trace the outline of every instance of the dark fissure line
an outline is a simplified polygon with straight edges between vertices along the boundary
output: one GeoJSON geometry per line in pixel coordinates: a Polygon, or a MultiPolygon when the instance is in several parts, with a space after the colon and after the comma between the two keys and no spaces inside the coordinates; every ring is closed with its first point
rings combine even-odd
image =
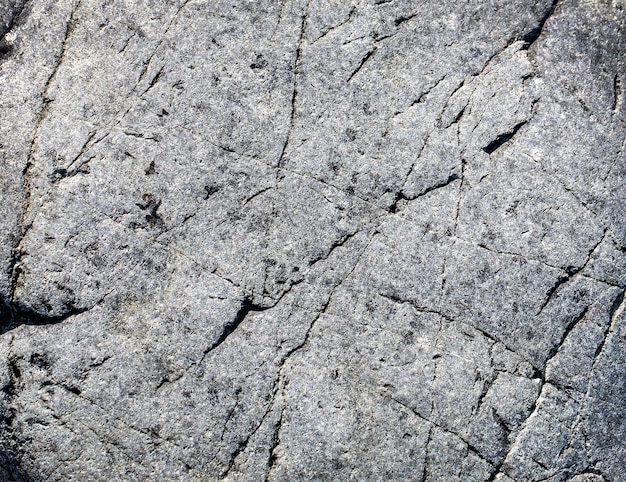
{"type": "Polygon", "coordinates": [[[526,43],[522,49],[523,50],[528,50],[537,40],[541,35],[547,21],[553,14],[559,1],[560,0],[553,0],[553,1],[548,10],[539,22],[538,26],[533,29],[524,35],[521,39],[526,43]]]}
{"type": "Polygon", "coordinates": [[[365,64],[372,56],[376,51],[376,47],[365,54],[362,58],[359,64],[355,70],[353,71],[349,77],[346,82],[349,83],[362,68],[365,64]]]}
{"type": "Polygon", "coordinates": [[[217,348],[235,331],[251,312],[261,312],[270,308],[266,307],[262,307],[254,304],[250,299],[246,298],[241,302],[241,306],[234,319],[225,325],[220,336],[215,343],[214,343],[206,350],[205,355],[217,348]]]}
{"type": "Polygon", "coordinates": [[[387,210],[394,215],[397,211],[399,201],[403,200],[408,201],[412,201],[417,199],[435,190],[440,189],[446,187],[456,180],[461,178],[457,173],[452,173],[447,179],[439,183],[429,187],[424,190],[415,196],[411,197],[407,197],[402,191],[396,194],[393,204],[387,210]]]}
{"type": "Polygon", "coordinates": [[[506,143],[512,139],[515,135],[528,121],[526,120],[521,122],[514,126],[512,130],[508,132],[499,135],[482,150],[488,154],[491,154],[501,147],[506,143]]]}
{"type": "Polygon", "coordinates": [[[58,324],[71,317],[88,311],[88,308],[71,308],[66,312],[61,315],[55,316],[44,315],[24,307],[17,303],[12,302],[0,297],[0,334],[4,334],[21,325],[41,325],[58,324]]]}

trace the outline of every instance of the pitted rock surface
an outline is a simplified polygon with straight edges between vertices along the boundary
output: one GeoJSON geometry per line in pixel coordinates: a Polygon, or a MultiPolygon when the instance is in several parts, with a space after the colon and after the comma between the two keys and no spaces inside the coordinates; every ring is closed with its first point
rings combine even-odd
{"type": "Polygon", "coordinates": [[[0,479],[26,481],[351,481],[626,481],[626,215],[626,6],[623,1],[541,0],[448,1],[376,0],[137,0],[1,0],[0,5],[0,479]]]}

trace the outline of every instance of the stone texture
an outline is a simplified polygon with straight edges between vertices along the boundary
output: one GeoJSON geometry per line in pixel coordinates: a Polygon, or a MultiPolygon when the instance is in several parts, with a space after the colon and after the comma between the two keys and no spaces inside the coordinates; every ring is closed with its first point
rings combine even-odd
{"type": "Polygon", "coordinates": [[[0,479],[22,481],[398,480],[433,481],[621,481],[626,473],[626,215],[626,60],[626,6],[622,0],[496,0],[489,2],[382,0],[185,1],[1,0],[0,9],[0,479]]]}

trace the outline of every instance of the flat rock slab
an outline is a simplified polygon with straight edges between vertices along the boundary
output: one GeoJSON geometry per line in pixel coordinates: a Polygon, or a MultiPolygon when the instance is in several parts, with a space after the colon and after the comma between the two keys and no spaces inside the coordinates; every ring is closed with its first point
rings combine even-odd
{"type": "Polygon", "coordinates": [[[488,2],[384,0],[137,0],[1,0],[0,19],[0,479],[8,481],[574,481],[621,481],[626,473],[626,101],[626,5],[623,0],[499,0],[488,2]]]}

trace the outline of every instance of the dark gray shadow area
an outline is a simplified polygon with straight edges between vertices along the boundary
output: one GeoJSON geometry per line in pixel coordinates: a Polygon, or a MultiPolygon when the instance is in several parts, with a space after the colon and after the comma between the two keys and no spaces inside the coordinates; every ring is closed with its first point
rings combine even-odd
{"type": "Polygon", "coordinates": [[[27,474],[21,467],[15,455],[10,451],[0,447],[0,480],[4,482],[34,482],[34,479],[27,474]]]}
{"type": "Polygon", "coordinates": [[[26,309],[17,303],[13,303],[0,296],[0,334],[6,333],[21,325],[44,325],[60,323],[69,317],[79,314],[87,310],[73,308],[59,316],[50,316],[42,315],[31,310],[26,309]]]}

